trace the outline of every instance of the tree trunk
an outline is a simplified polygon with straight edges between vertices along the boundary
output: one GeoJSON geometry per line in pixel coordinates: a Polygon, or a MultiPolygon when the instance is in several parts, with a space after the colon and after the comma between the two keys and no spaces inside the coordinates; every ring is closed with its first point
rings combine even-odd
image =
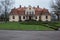
{"type": "Polygon", "coordinates": [[[60,19],[59,15],[57,15],[58,19],[59,22],[60,20],[60,19]]]}

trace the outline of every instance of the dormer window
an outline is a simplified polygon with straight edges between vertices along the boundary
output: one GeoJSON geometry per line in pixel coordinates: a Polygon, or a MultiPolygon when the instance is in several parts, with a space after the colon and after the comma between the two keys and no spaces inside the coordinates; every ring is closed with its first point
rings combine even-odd
{"type": "Polygon", "coordinates": [[[35,11],[30,5],[28,9],[27,7],[25,14],[30,15],[34,15],[35,13],[35,11]]]}
{"type": "Polygon", "coordinates": [[[28,9],[31,10],[31,8],[28,9]]]}

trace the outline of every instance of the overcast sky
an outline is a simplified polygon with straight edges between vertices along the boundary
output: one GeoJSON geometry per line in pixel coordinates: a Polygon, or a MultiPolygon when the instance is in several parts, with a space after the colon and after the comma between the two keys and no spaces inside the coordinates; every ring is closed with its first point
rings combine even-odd
{"type": "Polygon", "coordinates": [[[49,9],[51,0],[15,0],[15,7],[19,7],[19,5],[25,6],[32,5],[30,6],[35,6],[39,5],[40,7],[49,9]]]}

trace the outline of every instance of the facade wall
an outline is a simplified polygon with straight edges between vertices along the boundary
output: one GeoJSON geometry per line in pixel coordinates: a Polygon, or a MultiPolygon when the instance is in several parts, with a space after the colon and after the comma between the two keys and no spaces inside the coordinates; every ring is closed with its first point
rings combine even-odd
{"type": "Polygon", "coordinates": [[[12,15],[10,15],[9,18],[10,23],[12,21],[13,21],[12,17],[14,16],[12,15]]]}
{"type": "MultiPolygon", "coordinates": [[[[10,15],[9,17],[9,21],[12,21],[10,22],[14,21],[18,22],[19,20],[19,16],[18,15],[14,15],[15,19],[13,19],[13,15],[10,15]]],[[[41,21],[51,21],[51,17],[52,16],[48,15],[48,19],[46,19],[46,15],[41,15],[41,21]]],[[[40,20],[39,16],[35,16],[31,17],[31,19],[38,21],[40,20]],[[36,19],[36,17],[37,17],[37,18],[36,19]]],[[[21,16],[21,20],[20,18],[21,21],[29,20],[29,17],[23,16],[25,17],[24,19],[22,14],[21,16]],[[27,20],[27,18],[28,18],[28,19],[27,20]]]]}
{"type": "Polygon", "coordinates": [[[21,21],[25,21],[26,20],[26,16],[24,16],[25,18],[24,20],[23,15],[21,15],[21,21]]]}
{"type": "Polygon", "coordinates": [[[39,21],[39,16],[35,16],[38,18],[34,20],[39,21]]]}
{"type": "Polygon", "coordinates": [[[33,16],[32,19],[35,20],[36,20],[35,16],[33,16]]]}
{"type": "Polygon", "coordinates": [[[18,22],[19,20],[19,16],[18,15],[11,15],[9,17],[9,21],[12,21],[10,22],[14,21],[18,22]],[[14,16],[14,20],[13,17],[13,16],[14,16]]]}
{"type": "Polygon", "coordinates": [[[41,21],[46,21],[46,16],[45,15],[41,15],[41,21]]]}
{"type": "Polygon", "coordinates": [[[46,20],[46,15],[41,15],[41,21],[51,21],[51,17],[52,16],[48,15],[46,20]]]}
{"type": "Polygon", "coordinates": [[[48,19],[46,20],[51,21],[51,17],[52,16],[48,15],[48,19]]]}

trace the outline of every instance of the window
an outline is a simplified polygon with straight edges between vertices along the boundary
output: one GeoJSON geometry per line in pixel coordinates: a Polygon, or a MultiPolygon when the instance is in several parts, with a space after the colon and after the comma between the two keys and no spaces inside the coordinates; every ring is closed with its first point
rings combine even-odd
{"type": "Polygon", "coordinates": [[[28,16],[28,11],[27,14],[28,16]]]}
{"type": "Polygon", "coordinates": [[[28,12],[27,13],[28,15],[28,12]]]}
{"type": "Polygon", "coordinates": [[[46,16],[46,19],[48,19],[48,16],[46,16]]]}
{"type": "Polygon", "coordinates": [[[31,15],[31,12],[28,13],[31,15]]]}
{"type": "Polygon", "coordinates": [[[23,16],[23,19],[25,19],[25,16],[23,16]]]}
{"type": "Polygon", "coordinates": [[[21,19],[21,16],[19,16],[19,19],[21,19]]]}
{"type": "Polygon", "coordinates": [[[27,12],[27,15],[31,15],[31,12],[27,12]]]}
{"type": "Polygon", "coordinates": [[[37,19],[37,15],[35,18],[37,19]]]}
{"type": "Polygon", "coordinates": [[[13,19],[15,19],[15,16],[13,14],[13,19]]]}
{"type": "Polygon", "coordinates": [[[41,19],[41,16],[38,17],[41,19]]]}
{"type": "Polygon", "coordinates": [[[35,12],[32,12],[32,16],[34,13],[35,12]]]}

